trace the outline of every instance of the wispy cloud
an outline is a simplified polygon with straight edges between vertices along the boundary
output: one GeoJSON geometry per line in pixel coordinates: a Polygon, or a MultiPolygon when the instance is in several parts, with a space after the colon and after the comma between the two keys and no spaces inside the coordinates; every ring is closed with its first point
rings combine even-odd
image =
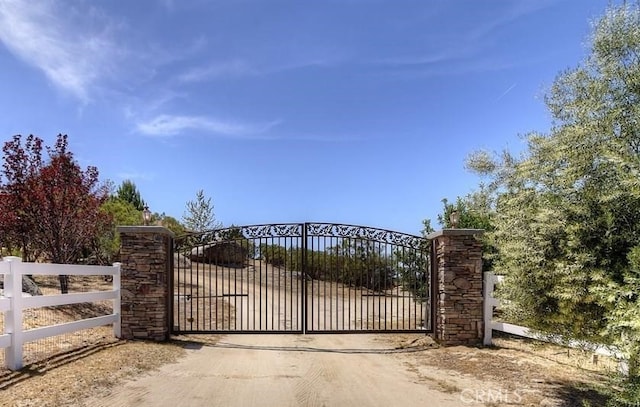
{"type": "Polygon", "coordinates": [[[513,0],[511,4],[507,4],[502,13],[496,15],[492,18],[485,20],[474,29],[470,34],[470,39],[476,41],[482,41],[493,32],[507,25],[512,24],[517,20],[551,6],[554,4],[554,0],[540,0],[533,2],[525,2],[517,0],[513,0]]]}
{"type": "MultiPolygon", "coordinates": [[[[505,70],[520,65],[530,63],[530,60],[509,61],[509,56],[501,55],[496,45],[500,43],[500,30],[506,26],[516,23],[520,19],[554,4],[552,0],[540,0],[536,2],[524,2],[517,0],[506,1],[505,6],[497,13],[492,13],[467,29],[463,29],[447,32],[444,36],[439,31],[426,34],[436,40],[428,41],[429,49],[425,49],[423,53],[390,56],[371,62],[384,70],[383,74],[393,77],[410,78],[430,76],[457,75],[470,73],[505,70]]],[[[457,11],[458,6],[451,2],[447,7],[446,14],[454,15],[457,11]]],[[[432,16],[429,18],[444,18],[441,16],[432,16]]]]}
{"type": "Polygon", "coordinates": [[[282,72],[308,68],[321,67],[329,67],[336,63],[335,61],[316,59],[305,61],[290,61],[285,63],[275,64],[269,64],[251,63],[245,60],[237,59],[219,62],[212,62],[206,65],[193,67],[178,76],[178,81],[185,83],[203,82],[222,78],[235,77],[256,76],[267,75],[282,72]]]}
{"type": "Polygon", "coordinates": [[[154,174],[153,174],[142,172],[130,171],[132,172],[121,172],[117,174],[117,177],[124,180],[131,180],[133,181],[138,180],[142,180],[146,181],[154,179],[154,174]]]}
{"type": "Polygon", "coordinates": [[[34,2],[18,0],[0,0],[0,41],[18,58],[42,71],[51,82],[84,102],[90,100],[90,89],[98,79],[109,74],[119,49],[115,46],[110,33],[111,26],[98,11],[92,10],[80,12],[59,2],[47,0],[34,2]]]}
{"type": "Polygon", "coordinates": [[[167,115],[165,113],[145,122],[139,122],[136,127],[140,133],[151,136],[168,137],[178,135],[190,130],[200,131],[223,136],[234,137],[246,137],[258,136],[268,131],[272,128],[280,123],[280,121],[273,121],[266,123],[257,124],[253,123],[243,123],[219,120],[211,117],[199,116],[167,115]]]}
{"type": "Polygon", "coordinates": [[[373,62],[381,65],[396,66],[408,66],[431,65],[441,63],[450,60],[456,56],[454,56],[447,52],[441,52],[439,53],[435,53],[431,55],[400,56],[384,58],[373,62]]]}
{"type": "Polygon", "coordinates": [[[177,77],[179,81],[188,83],[193,82],[200,82],[221,77],[238,76],[253,75],[258,74],[258,71],[251,67],[246,62],[239,60],[233,60],[220,63],[212,63],[208,65],[191,68],[177,77]]]}

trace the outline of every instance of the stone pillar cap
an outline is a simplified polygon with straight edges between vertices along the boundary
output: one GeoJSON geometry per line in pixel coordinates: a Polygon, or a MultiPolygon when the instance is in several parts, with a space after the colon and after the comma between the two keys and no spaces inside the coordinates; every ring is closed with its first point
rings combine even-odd
{"type": "Polygon", "coordinates": [[[433,232],[427,235],[427,239],[433,239],[444,236],[469,236],[480,235],[484,234],[484,229],[463,229],[453,228],[451,229],[444,229],[439,231],[433,232]]]}
{"type": "Polygon", "coordinates": [[[117,226],[116,230],[120,233],[129,233],[138,234],[142,233],[157,234],[161,234],[168,235],[174,238],[175,234],[172,231],[162,226],[117,226]]]}

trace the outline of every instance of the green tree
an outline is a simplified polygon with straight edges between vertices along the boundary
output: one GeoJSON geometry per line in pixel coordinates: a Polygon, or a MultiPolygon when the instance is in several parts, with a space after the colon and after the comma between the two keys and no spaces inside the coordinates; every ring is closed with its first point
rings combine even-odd
{"type": "Polygon", "coordinates": [[[144,200],[141,197],[141,195],[135,184],[129,180],[124,180],[121,185],[117,188],[116,193],[116,197],[123,201],[128,202],[135,208],[139,211],[143,210],[146,204],[144,200]]]}
{"type": "Polygon", "coordinates": [[[211,198],[206,197],[203,190],[199,190],[196,194],[195,200],[186,202],[187,210],[183,217],[183,223],[188,232],[203,232],[219,228],[223,225],[217,222],[214,214],[214,207],[211,202],[211,198]]]}
{"type": "Polygon", "coordinates": [[[493,159],[485,153],[478,153],[469,159],[469,166],[479,173],[492,176],[490,186],[496,194],[496,213],[492,220],[495,230],[490,234],[499,251],[495,271],[506,276],[500,292],[510,305],[507,309],[509,318],[545,332],[561,335],[565,338],[611,343],[623,349],[632,361],[631,378],[638,375],[640,311],[637,293],[638,248],[640,244],[640,110],[640,11],[637,6],[625,5],[609,8],[604,16],[594,24],[589,54],[581,66],[561,72],[544,99],[554,120],[549,134],[530,133],[527,137],[527,150],[517,159],[508,153],[493,159]]]}
{"type": "Polygon", "coordinates": [[[171,216],[165,215],[164,213],[157,216],[161,225],[167,228],[173,232],[176,236],[180,236],[185,234],[185,227],[178,220],[171,216]]]}
{"type": "Polygon", "coordinates": [[[438,223],[445,228],[452,228],[450,217],[451,213],[456,211],[459,217],[458,228],[475,229],[480,229],[485,231],[485,235],[481,237],[483,244],[483,271],[493,270],[493,263],[497,255],[497,250],[493,242],[491,233],[494,229],[492,218],[495,214],[493,201],[495,196],[487,187],[481,184],[479,190],[473,192],[463,197],[457,197],[456,203],[450,203],[446,198],[442,200],[443,206],[443,212],[438,215],[438,223]]]}
{"type": "Polygon", "coordinates": [[[105,203],[103,203],[100,209],[109,219],[109,227],[101,234],[96,237],[92,252],[94,259],[91,261],[100,264],[111,264],[119,260],[120,238],[116,230],[116,226],[133,225],[142,225],[142,213],[132,204],[115,196],[111,196],[105,203]]]}

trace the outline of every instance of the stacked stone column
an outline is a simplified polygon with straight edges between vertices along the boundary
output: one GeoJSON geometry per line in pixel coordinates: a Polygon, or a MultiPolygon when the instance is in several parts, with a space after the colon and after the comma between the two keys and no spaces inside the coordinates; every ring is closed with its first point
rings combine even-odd
{"type": "Polygon", "coordinates": [[[434,246],[434,297],[436,318],[435,323],[435,339],[440,343],[446,346],[457,345],[472,345],[481,344],[483,339],[483,285],[482,262],[482,243],[478,238],[483,232],[482,230],[468,229],[446,229],[428,235],[434,246]]]}
{"type": "Polygon", "coordinates": [[[172,303],[171,270],[173,243],[173,233],[164,227],[152,226],[124,226],[118,228],[121,240],[121,322],[123,339],[144,339],[158,341],[168,340],[170,336],[170,315],[172,303]]]}

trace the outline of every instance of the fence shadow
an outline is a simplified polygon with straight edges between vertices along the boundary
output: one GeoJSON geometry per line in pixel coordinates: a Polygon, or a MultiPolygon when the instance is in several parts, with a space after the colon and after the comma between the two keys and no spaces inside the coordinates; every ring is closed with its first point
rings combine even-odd
{"type": "Polygon", "coordinates": [[[597,406],[603,406],[610,405],[609,402],[612,401],[610,396],[585,384],[570,382],[550,382],[549,384],[552,388],[551,392],[554,398],[560,402],[560,404],[554,404],[560,407],[581,407],[586,405],[597,406]]]}
{"type": "Polygon", "coordinates": [[[181,346],[186,349],[192,349],[196,350],[205,347],[210,347],[224,349],[232,349],[262,351],[285,352],[327,353],[346,354],[385,354],[414,353],[427,351],[436,347],[429,345],[403,346],[390,348],[330,348],[311,346],[284,346],[262,345],[246,345],[220,341],[220,337],[206,338],[201,338],[172,338],[171,342],[181,346]]]}
{"type": "Polygon", "coordinates": [[[112,342],[89,345],[57,354],[37,362],[27,365],[20,370],[16,371],[12,371],[7,369],[0,370],[0,391],[22,382],[31,378],[42,376],[48,372],[60,367],[67,365],[107,349],[123,345],[126,341],[116,341],[112,342]]]}

